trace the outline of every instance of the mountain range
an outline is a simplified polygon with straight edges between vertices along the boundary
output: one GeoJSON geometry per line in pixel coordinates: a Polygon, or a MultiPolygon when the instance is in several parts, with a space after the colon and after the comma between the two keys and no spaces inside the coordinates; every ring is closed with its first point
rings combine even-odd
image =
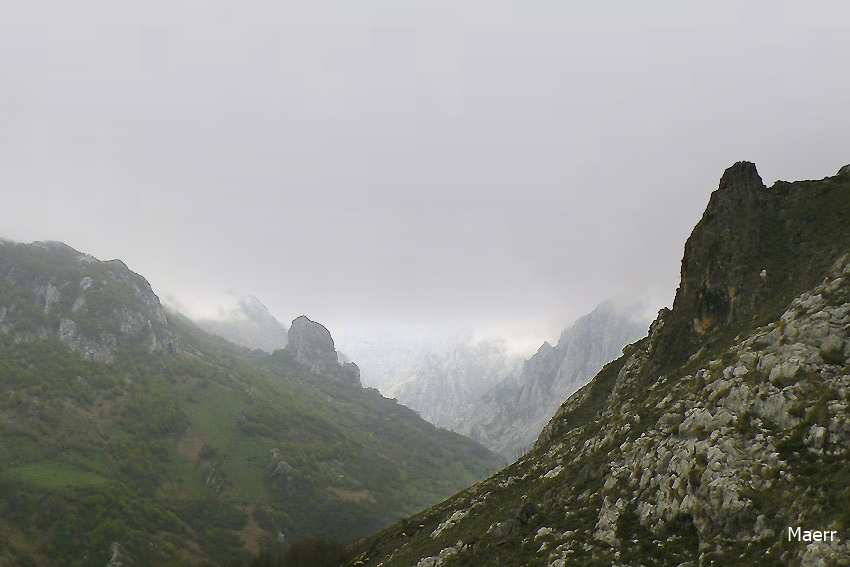
{"type": "MultiPolygon", "coordinates": [[[[843,565],[850,556],[847,454],[850,438],[850,165],[828,179],[764,185],[753,163],[739,162],[727,170],[685,245],[680,282],[672,308],[661,310],[645,337],[629,345],[572,395],[551,380],[565,363],[606,343],[598,337],[586,344],[565,331],[555,348],[547,344],[524,366],[523,375],[538,376],[535,395],[567,396],[526,455],[489,478],[500,459],[477,443],[427,423],[413,411],[361,385],[359,366],[341,359],[328,329],[304,316],[291,322],[285,347],[270,353],[247,349],[207,333],[186,318],[164,308],[146,280],[119,261],[102,262],[58,242],[0,243],[0,552],[0,565],[237,565],[263,550],[318,536],[350,541],[348,565],[423,567],[484,565],[564,567],[568,565],[843,565]]],[[[594,312],[604,328],[604,309],[594,312]]]]}
{"type": "Polygon", "coordinates": [[[607,363],[620,355],[624,346],[638,339],[645,333],[648,323],[642,319],[641,310],[638,306],[621,307],[610,301],[601,304],[591,313],[580,318],[572,325],[564,330],[555,347],[545,342],[529,360],[525,361],[519,374],[498,383],[468,407],[466,412],[458,415],[450,428],[475,440],[511,460],[529,449],[562,401],[586,383],[607,363]]]}
{"type": "Polygon", "coordinates": [[[512,350],[505,339],[478,340],[471,330],[455,330],[429,334],[401,333],[346,334],[346,349],[364,368],[364,381],[378,388],[382,393],[419,412],[422,417],[434,424],[473,438],[510,461],[529,448],[562,401],[570,394],[589,381],[604,364],[620,355],[624,346],[644,335],[649,322],[641,305],[622,305],[608,300],[565,329],[554,347],[546,341],[528,361],[512,350]]]}
{"type": "Polygon", "coordinates": [[[361,364],[364,374],[364,381],[376,387],[388,396],[419,412],[422,417],[438,426],[453,429],[460,416],[468,414],[471,407],[485,394],[500,383],[517,379],[522,369],[522,357],[511,352],[506,341],[497,339],[485,340],[477,339],[471,329],[453,329],[423,334],[396,332],[392,333],[350,334],[346,337],[346,352],[361,364]]]}

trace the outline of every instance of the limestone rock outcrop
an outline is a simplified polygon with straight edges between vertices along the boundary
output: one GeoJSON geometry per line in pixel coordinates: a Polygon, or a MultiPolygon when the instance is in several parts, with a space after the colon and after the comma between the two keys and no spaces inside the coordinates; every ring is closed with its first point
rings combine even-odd
{"type": "Polygon", "coordinates": [[[138,348],[176,352],[178,345],[176,335],[169,330],[166,312],[150,285],[143,277],[131,271],[119,260],[103,262],[59,242],[39,242],[24,244],[2,241],[0,247],[0,292],[5,300],[0,316],[0,332],[9,333],[17,343],[41,339],[56,339],[86,358],[106,362],[113,361],[118,350],[124,348],[138,348]]]}
{"type": "Polygon", "coordinates": [[[288,340],[285,350],[291,354],[297,362],[303,365],[311,374],[329,377],[344,384],[361,387],[360,372],[356,364],[351,362],[341,364],[330,332],[322,325],[309,319],[305,316],[300,316],[293,321],[288,332],[288,340]]]}

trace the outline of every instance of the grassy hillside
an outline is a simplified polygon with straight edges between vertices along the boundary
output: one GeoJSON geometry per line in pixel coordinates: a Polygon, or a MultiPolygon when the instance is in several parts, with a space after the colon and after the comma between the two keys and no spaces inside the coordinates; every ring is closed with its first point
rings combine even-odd
{"type": "MultiPolygon", "coordinates": [[[[152,340],[122,341],[121,328],[134,314],[114,318],[115,311],[141,309],[140,295],[130,290],[123,300],[117,292],[103,304],[85,298],[92,311],[72,310],[80,279],[104,264],[93,261],[79,262],[67,249],[58,255],[39,249],[51,271],[42,274],[20,246],[0,259],[7,272],[17,270],[18,278],[0,279],[0,296],[5,300],[0,337],[0,485],[0,565],[105,565],[113,556],[127,565],[220,565],[305,538],[320,537],[351,541],[427,506],[496,470],[497,458],[477,444],[424,422],[413,412],[373,391],[329,381],[308,372],[284,351],[269,355],[243,349],[204,333],[174,314],[152,332],[180,348],[154,348],[152,340]],[[99,356],[70,350],[58,328],[62,319],[90,319],[92,333],[82,336],[99,356]],[[48,285],[59,291],[46,308],[38,294],[48,285]],[[111,319],[98,327],[98,316],[111,319]]],[[[117,284],[109,274],[97,274],[103,289],[117,284]]]]}

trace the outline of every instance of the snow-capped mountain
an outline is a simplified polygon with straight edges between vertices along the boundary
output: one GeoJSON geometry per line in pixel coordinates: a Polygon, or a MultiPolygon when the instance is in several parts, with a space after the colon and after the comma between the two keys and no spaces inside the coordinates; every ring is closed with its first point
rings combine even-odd
{"type": "Polygon", "coordinates": [[[378,388],[384,394],[416,410],[428,421],[468,436],[510,459],[530,446],[563,399],[589,381],[604,364],[620,355],[622,347],[644,335],[649,321],[642,306],[621,307],[612,302],[605,302],[564,330],[556,346],[546,343],[528,360],[513,351],[505,339],[476,340],[471,330],[459,330],[438,334],[389,333],[345,337],[343,350],[360,365],[363,384],[378,388]]]}

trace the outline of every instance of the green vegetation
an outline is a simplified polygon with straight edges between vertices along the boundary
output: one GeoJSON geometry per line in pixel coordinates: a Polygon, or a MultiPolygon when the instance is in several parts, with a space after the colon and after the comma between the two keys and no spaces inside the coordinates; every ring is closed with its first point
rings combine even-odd
{"type": "Polygon", "coordinates": [[[372,391],[336,383],[310,374],[284,352],[271,356],[243,349],[206,334],[178,315],[158,323],[157,303],[145,282],[119,263],[88,260],[62,245],[4,245],[0,245],[0,272],[12,275],[0,279],[0,476],[0,527],[5,539],[0,551],[0,564],[104,566],[117,551],[125,565],[219,565],[248,563],[264,549],[286,551],[290,542],[327,538],[348,542],[436,502],[494,471],[499,460],[480,445],[425,423],[415,413],[372,391]],[[109,347],[109,362],[101,362],[69,349],[58,332],[61,318],[73,320],[81,340],[109,347]],[[150,320],[150,328],[133,334],[137,322],[150,320]],[[166,342],[180,349],[157,346],[166,342]]]}
{"type": "MultiPolygon", "coordinates": [[[[495,469],[496,459],[479,446],[423,422],[414,413],[371,391],[322,384],[301,375],[298,366],[279,367],[229,346],[208,356],[147,354],[126,355],[111,365],[84,360],[55,341],[36,341],[3,348],[0,412],[13,418],[0,423],[0,479],[20,502],[13,507],[7,498],[0,500],[0,511],[12,528],[44,550],[60,544],[63,557],[90,557],[66,562],[70,565],[104,564],[113,539],[130,550],[143,532],[163,542],[156,564],[183,565],[193,556],[218,560],[246,558],[249,550],[272,545],[279,532],[296,539],[325,536],[348,540],[368,533],[436,501],[495,469]],[[70,522],[57,515],[41,518],[37,506],[46,498],[56,502],[66,517],[86,517],[94,520],[70,522]]],[[[183,333],[184,345],[192,347],[192,335],[183,333]]]]}
{"type": "Polygon", "coordinates": [[[111,480],[101,475],[82,469],[72,464],[59,461],[47,460],[7,468],[2,471],[2,479],[11,482],[29,484],[40,489],[55,490],[87,488],[94,488],[107,485],[111,480]]]}

